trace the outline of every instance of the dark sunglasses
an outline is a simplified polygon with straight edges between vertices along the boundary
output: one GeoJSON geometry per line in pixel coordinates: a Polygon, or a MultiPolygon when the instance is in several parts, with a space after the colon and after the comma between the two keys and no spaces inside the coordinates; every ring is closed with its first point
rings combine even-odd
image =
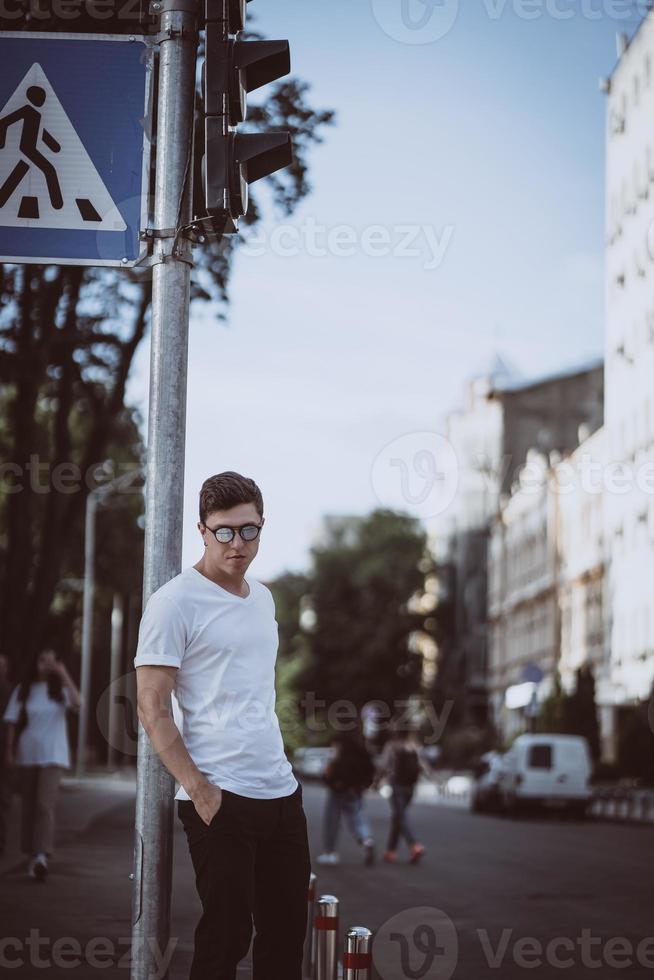
{"type": "Polygon", "coordinates": [[[247,524],[240,527],[219,526],[215,528],[210,528],[205,524],[206,529],[212,533],[218,542],[223,543],[230,543],[234,538],[236,533],[238,532],[242,540],[248,542],[255,540],[258,536],[261,529],[261,525],[251,524],[247,524]]]}

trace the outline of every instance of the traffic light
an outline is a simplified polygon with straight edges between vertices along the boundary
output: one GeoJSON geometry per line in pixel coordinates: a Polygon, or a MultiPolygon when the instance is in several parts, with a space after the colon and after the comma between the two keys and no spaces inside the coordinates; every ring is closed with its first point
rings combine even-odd
{"type": "Polygon", "coordinates": [[[248,93],[285,75],[290,71],[290,54],[288,41],[283,40],[243,41],[238,36],[245,26],[247,0],[205,0],[206,29],[205,56],[202,77],[204,124],[204,156],[202,168],[204,206],[215,231],[225,234],[237,232],[237,219],[248,211],[248,185],[291,164],[293,159],[290,135],[286,133],[241,134],[236,127],[246,119],[248,93]]]}

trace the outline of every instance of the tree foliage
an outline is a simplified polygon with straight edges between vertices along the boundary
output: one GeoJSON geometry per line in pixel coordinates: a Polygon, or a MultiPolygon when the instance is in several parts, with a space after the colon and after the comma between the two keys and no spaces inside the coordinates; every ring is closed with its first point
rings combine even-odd
{"type": "Polygon", "coordinates": [[[378,510],[363,518],[334,519],[326,523],[325,540],[313,549],[309,601],[313,619],[308,634],[308,654],[306,667],[297,680],[300,690],[313,692],[329,704],[345,697],[359,707],[373,699],[385,700],[389,705],[420,690],[421,659],[409,651],[409,635],[424,626],[424,617],[409,610],[410,599],[424,586],[424,575],[419,569],[427,547],[425,534],[416,521],[404,515],[385,510],[378,510]]]}
{"type": "Polygon", "coordinates": [[[555,674],[553,690],[543,704],[535,725],[537,731],[584,736],[588,740],[593,758],[599,760],[600,752],[599,726],[595,696],[595,683],[592,668],[586,664],[576,671],[576,681],[574,690],[567,694],[563,689],[559,672],[555,674]]]}

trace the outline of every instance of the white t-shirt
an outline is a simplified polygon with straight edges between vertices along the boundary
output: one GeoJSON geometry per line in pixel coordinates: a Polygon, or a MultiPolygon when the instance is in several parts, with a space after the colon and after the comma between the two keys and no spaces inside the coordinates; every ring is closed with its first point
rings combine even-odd
{"type": "MultiPolygon", "coordinates": [[[[46,681],[34,681],[31,686],[26,705],[28,718],[27,724],[20,735],[16,746],[15,761],[17,765],[34,765],[38,766],[55,765],[70,769],[70,750],[68,740],[66,721],[66,710],[70,707],[71,701],[67,687],[62,688],[63,702],[51,699],[48,694],[46,681]]],[[[3,716],[3,721],[17,723],[20,718],[22,703],[18,698],[20,686],[16,686],[12,693],[3,716]]]]}
{"type": "MultiPolygon", "coordinates": [[[[250,592],[244,599],[223,589],[191,566],[159,589],[148,599],[141,623],[135,665],[161,665],[178,667],[174,692],[181,713],[183,742],[197,767],[211,783],[245,797],[267,799],[291,795],[298,785],[284,751],[283,742],[275,709],[275,666],[278,642],[274,603],[270,590],[256,580],[246,579],[250,592]]],[[[180,786],[175,799],[189,800],[187,792],[180,786]]]]}

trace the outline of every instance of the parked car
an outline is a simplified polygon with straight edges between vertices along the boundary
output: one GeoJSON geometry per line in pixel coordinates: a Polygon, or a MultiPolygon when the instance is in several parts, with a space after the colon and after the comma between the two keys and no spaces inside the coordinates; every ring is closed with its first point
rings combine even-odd
{"type": "Polygon", "coordinates": [[[507,753],[503,756],[499,780],[499,792],[502,808],[509,813],[515,813],[529,805],[553,808],[564,808],[580,816],[584,816],[591,796],[590,782],[592,764],[588,741],[580,736],[552,734],[525,734],[517,738],[507,753]]]}
{"type": "Polygon", "coordinates": [[[499,811],[501,807],[500,782],[504,756],[500,753],[492,751],[484,754],[475,770],[475,780],[472,788],[470,805],[473,812],[482,812],[499,811]]]}
{"type": "Polygon", "coordinates": [[[321,779],[325,772],[328,763],[332,754],[332,750],[328,747],[303,747],[295,750],[293,758],[293,764],[297,774],[306,779],[321,779]]]}

